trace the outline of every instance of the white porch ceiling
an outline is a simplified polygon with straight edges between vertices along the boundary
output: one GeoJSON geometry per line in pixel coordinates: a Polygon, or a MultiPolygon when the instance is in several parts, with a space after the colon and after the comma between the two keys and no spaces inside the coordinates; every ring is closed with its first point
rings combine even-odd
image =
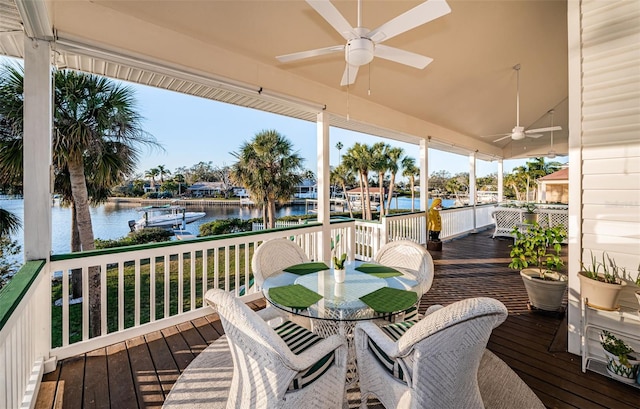
{"type": "MultiPolygon", "coordinates": [[[[369,68],[362,67],[355,84],[347,88],[339,85],[344,65],[343,54],[315,58],[291,64],[280,64],[274,56],[343,43],[342,37],[304,1],[197,1],[187,0],[67,1],[55,0],[45,3],[60,40],[55,46],[63,54],[67,67],[314,121],[316,112],[326,106],[332,125],[414,143],[431,135],[432,147],[463,154],[476,151],[481,159],[519,157],[549,151],[549,136],[512,142],[508,139],[498,143],[482,136],[509,132],[515,124],[516,76],[512,66],[521,63],[521,125],[530,128],[549,126],[548,110],[555,109],[554,124],[563,126],[563,131],[554,133],[555,152],[567,152],[567,21],[565,0],[474,1],[449,0],[452,12],[448,15],[389,40],[386,44],[432,57],[434,61],[423,71],[375,58],[369,68]]],[[[363,0],[363,24],[373,28],[420,3],[416,1],[363,0]]],[[[19,57],[21,40],[15,38],[15,13],[5,7],[12,0],[0,0],[0,52],[19,57]]],[[[355,26],[357,2],[353,1],[333,1],[335,5],[351,24],[355,26]]]]}

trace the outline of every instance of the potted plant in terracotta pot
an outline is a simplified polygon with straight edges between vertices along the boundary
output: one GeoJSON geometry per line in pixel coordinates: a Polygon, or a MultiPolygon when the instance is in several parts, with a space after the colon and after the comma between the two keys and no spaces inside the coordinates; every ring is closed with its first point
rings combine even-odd
{"type": "Polygon", "coordinates": [[[613,377],[625,383],[635,383],[640,367],[640,362],[634,354],[634,349],[621,339],[618,338],[607,330],[603,330],[601,334],[601,344],[605,352],[607,360],[607,372],[613,377]]]}
{"type": "Polygon", "coordinates": [[[617,266],[616,262],[605,253],[602,254],[602,261],[598,261],[596,257],[591,252],[591,265],[586,265],[581,262],[581,270],[578,274],[580,285],[581,298],[585,300],[589,306],[597,309],[608,310],[615,310],[619,308],[617,303],[620,293],[626,284],[624,279],[625,273],[625,269],[621,267],[617,266]]]}
{"type": "Polygon", "coordinates": [[[547,311],[560,311],[568,281],[566,275],[553,270],[560,268],[564,263],[560,257],[561,251],[561,244],[567,235],[561,226],[553,227],[542,227],[538,223],[534,223],[521,230],[517,226],[512,233],[515,239],[510,255],[512,259],[509,267],[520,271],[529,299],[530,305],[535,308],[547,311]]]}

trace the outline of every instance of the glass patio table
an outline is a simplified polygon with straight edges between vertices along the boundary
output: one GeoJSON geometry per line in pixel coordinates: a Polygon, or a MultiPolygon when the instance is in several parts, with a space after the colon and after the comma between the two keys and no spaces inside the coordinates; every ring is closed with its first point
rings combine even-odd
{"type": "Polygon", "coordinates": [[[262,290],[267,301],[274,306],[292,314],[310,318],[312,331],[323,338],[337,333],[346,336],[348,343],[348,355],[347,386],[353,385],[358,380],[355,362],[355,354],[353,338],[353,331],[358,321],[379,319],[385,322],[415,306],[421,294],[407,290],[418,287],[418,283],[406,277],[400,269],[386,269],[395,273],[384,273],[384,266],[379,266],[380,273],[365,273],[355,269],[364,267],[361,262],[346,263],[344,282],[336,282],[332,268],[311,272],[305,272],[301,275],[285,271],[267,278],[263,283],[262,290]],[[293,292],[290,303],[287,302],[287,294],[277,294],[277,288],[293,292]],[[294,299],[301,292],[304,299],[294,299]]]}

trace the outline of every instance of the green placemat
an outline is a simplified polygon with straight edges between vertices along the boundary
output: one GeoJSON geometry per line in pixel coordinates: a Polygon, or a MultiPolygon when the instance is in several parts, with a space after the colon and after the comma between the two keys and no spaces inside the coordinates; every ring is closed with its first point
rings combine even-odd
{"type": "Polygon", "coordinates": [[[325,263],[321,262],[309,262],[311,263],[305,263],[291,266],[282,270],[288,272],[298,275],[304,275],[323,270],[328,270],[329,268],[325,263]]]}
{"type": "Polygon", "coordinates": [[[388,287],[384,287],[359,298],[376,312],[381,313],[392,313],[405,310],[416,304],[418,298],[416,292],[396,289],[388,287]]]}
{"type": "Polygon", "coordinates": [[[315,292],[310,290],[303,286],[298,284],[276,287],[269,289],[269,296],[273,302],[288,307],[298,309],[306,308],[323,298],[323,297],[315,292]]]}
{"type": "Polygon", "coordinates": [[[382,278],[386,278],[404,275],[400,272],[390,267],[385,266],[377,264],[369,263],[364,263],[355,269],[364,273],[373,275],[382,278]]]}

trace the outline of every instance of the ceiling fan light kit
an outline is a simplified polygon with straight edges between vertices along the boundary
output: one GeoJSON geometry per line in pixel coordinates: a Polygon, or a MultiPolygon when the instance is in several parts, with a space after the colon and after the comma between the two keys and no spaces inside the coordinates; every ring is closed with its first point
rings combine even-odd
{"type": "Polygon", "coordinates": [[[368,64],[376,57],[421,69],[425,68],[432,60],[428,57],[393,47],[386,46],[381,43],[407,31],[450,13],[451,9],[445,0],[428,0],[372,30],[362,26],[361,21],[361,0],[358,0],[357,19],[357,27],[353,28],[329,0],[305,0],[319,14],[347,41],[345,45],[334,46],[282,55],[275,58],[284,63],[325,55],[344,50],[346,65],[340,86],[350,85],[354,83],[360,66],[368,64]]]}

